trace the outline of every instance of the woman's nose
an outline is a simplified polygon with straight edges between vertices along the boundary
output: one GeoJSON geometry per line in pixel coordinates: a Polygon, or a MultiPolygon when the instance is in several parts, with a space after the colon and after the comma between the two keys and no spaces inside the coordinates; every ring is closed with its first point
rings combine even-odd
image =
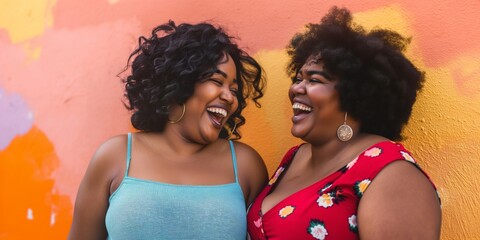
{"type": "Polygon", "coordinates": [[[305,82],[307,81],[303,80],[301,81],[299,81],[293,84],[292,83],[291,89],[292,93],[297,94],[305,94],[306,91],[305,86],[305,82]]]}
{"type": "Polygon", "coordinates": [[[230,89],[226,89],[226,90],[224,89],[221,94],[220,97],[221,99],[226,101],[227,103],[232,104],[234,101],[235,96],[234,95],[231,91],[230,89]]]}

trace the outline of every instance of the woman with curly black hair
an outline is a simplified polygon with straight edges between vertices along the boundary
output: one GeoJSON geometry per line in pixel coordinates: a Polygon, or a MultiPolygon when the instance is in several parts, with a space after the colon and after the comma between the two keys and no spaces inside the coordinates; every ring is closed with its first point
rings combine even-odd
{"type": "Polygon", "coordinates": [[[69,239],[175,239],[246,239],[246,209],[267,181],[266,168],[259,154],[249,146],[231,139],[240,139],[239,127],[246,122],[242,115],[247,99],[252,99],[259,108],[258,99],[263,96],[264,81],[262,69],[256,61],[237,46],[223,30],[208,23],[176,25],[171,21],[153,29],[151,38],[139,37],[139,47],[129,56],[129,63],[132,58],[131,73],[125,80],[125,95],[129,102],[125,105],[133,112],[131,122],[138,132],[113,137],[102,144],[93,157],[78,191],[69,239]]]}
{"type": "Polygon", "coordinates": [[[394,31],[379,29],[368,32],[352,22],[352,15],[347,9],[334,7],[318,24],[308,24],[306,32],[294,36],[287,50],[291,58],[288,71],[292,76],[292,84],[288,92],[293,110],[291,134],[307,142],[289,149],[269,183],[259,195],[249,210],[247,222],[249,235],[253,239],[439,239],[441,220],[440,204],[434,186],[427,176],[418,166],[410,153],[400,143],[392,142],[402,140],[401,131],[408,122],[417,93],[422,87],[424,76],[402,53],[409,41],[394,31]]]}

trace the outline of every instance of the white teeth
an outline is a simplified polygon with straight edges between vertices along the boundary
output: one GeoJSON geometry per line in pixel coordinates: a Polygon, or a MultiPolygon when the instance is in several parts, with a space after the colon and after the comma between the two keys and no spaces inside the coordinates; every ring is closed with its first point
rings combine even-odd
{"type": "Polygon", "coordinates": [[[295,102],[292,107],[294,109],[310,112],[312,111],[312,108],[308,106],[301,103],[295,102]]]}
{"type": "Polygon", "coordinates": [[[226,110],[221,108],[210,107],[206,109],[208,110],[207,111],[219,114],[223,116],[224,117],[228,116],[227,115],[227,111],[226,110]]]}

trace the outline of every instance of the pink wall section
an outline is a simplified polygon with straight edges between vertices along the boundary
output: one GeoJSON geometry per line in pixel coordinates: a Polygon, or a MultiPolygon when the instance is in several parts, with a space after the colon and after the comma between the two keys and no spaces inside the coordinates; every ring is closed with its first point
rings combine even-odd
{"type": "Polygon", "coordinates": [[[378,26],[391,28],[413,38],[407,54],[427,73],[427,82],[415,106],[412,118],[405,132],[408,138],[404,143],[412,152],[437,185],[443,202],[443,216],[442,239],[472,239],[480,235],[476,217],[480,215],[480,200],[473,193],[480,192],[479,178],[480,140],[480,24],[480,0],[453,1],[383,0],[349,1],[345,0],[330,1],[298,0],[294,1],[256,0],[231,1],[215,0],[196,1],[192,0],[167,1],[163,0],[49,0],[27,1],[0,0],[0,239],[65,239],[71,219],[76,192],[89,160],[98,145],[110,136],[130,131],[129,114],[122,105],[122,84],[116,76],[125,66],[128,54],[135,46],[139,34],[148,34],[152,27],[171,19],[179,23],[185,21],[193,23],[206,20],[222,25],[228,32],[240,37],[239,43],[258,59],[267,73],[267,90],[260,109],[247,108],[247,125],[242,129],[243,141],[258,149],[271,173],[285,151],[299,141],[290,136],[290,107],[286,95],[289,82],[284,69],[287,59],[284,48],[291,36],[309,22],[318,22],[323,14],[334,4],[347,7],[354,13],[357,21],[370,28],[378,26]]]}

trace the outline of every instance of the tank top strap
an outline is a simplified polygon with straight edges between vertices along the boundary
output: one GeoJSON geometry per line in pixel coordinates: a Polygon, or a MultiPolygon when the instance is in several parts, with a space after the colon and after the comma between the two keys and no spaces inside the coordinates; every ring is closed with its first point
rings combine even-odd
{"type": "Polygon", "coordinates": [[[131,157],[131,153],[132,137],[132,133],[130,132],[129,131],[128,136],[127,148],[126,163],[126,167],[124,177],[127,177],[128,175],[129,168],[131,157]]]}
{"type": "Polygon", "coordinates": [[[229,142],[232,158],[232,163],[234,168],[235,182],[238,183],[238,179],[237,162],[236,155],[233,142],[232,140],[228,140],[229,142]]]}

